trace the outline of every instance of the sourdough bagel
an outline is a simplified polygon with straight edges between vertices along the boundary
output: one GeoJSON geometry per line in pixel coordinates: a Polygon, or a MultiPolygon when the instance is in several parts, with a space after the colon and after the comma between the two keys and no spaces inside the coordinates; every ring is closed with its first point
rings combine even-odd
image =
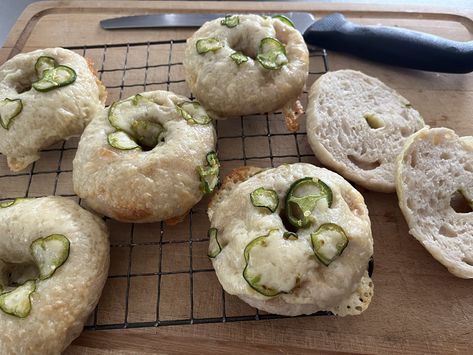
{"type": "Polygon", "coordinates": [[[153,91],[136,95],[127,99],[116,102],[110,108],[102,110],[86,129],[81,138],[73,165],[73,181],[74,191],[94,210],[117,220],[131,222],[152,222],[172,219],[183,215],[207,193],[212,191],[218,180],[218,161],[214,152],[216,141],[215,133],[211,120],[200,105],[185,98],[166,91],[153,91]]]}
{"type": "Polygon", "coordinates": [[[39,159],[39,150],[59,141],[81,133],[95,114],[103,108],[106,96],[105,88],[96,77],[91,63],[79,55],[69,50],[58,48],[50,48],[17,55],[0,66],[0,153],[6,155],[9,167],[15,172],[23,169],[33,162],[39,159]]]}
{"type": "Polygon", "coordinates": [[[186,80],[192,92],[210,113],[217,117],[230,117],[276,111],[283,108],[287,116],[294,116],[300,109],[296,102],[304,87],[308,74],[309,55],[307,47],[300,33],[283,19],[250,14],[229,16],[211,21],[206,23],[187,40],[184,61],[186,80]]]}
{"type": "Polygon", "coordinates": [[[0,203],[0,210],[0,354],[59,354],[79,335],[88,316],[97,304],[107,277],[109,261],[109,245],[107,229],[103,221],[82,208],[72,200],[60,197],[46,197],[34,199],[20,199],[0,203]]]}
{"type": "Polygon", "coordinates": [[[226,292],[237,296],[252,306],[268,312],[286,315],[310,314],[319,311],[330,311],[341,316],[359,314],[367,308],[373,294],[373,285],[366,268],[373,251],[373,243],[368,212],[362,196],[352,186],[336,173],[309,164],[299,163],[266,170],[249,167],[238,169],[225,179],[219,191],[213,198],[208,210],[211,227],[209,231],[209,254],[218,278],[226,292]]]}
{"type": "Polygon", "coordinates": [[[407,141],[405,146],[397,161],[396,187],[399,200],[399,205],[409,226],[409,232],[441,263],[454,275],[463,278],[473,278],[473,251],[472,247],[473,215],[473,137],[458,137],[453,130],[445,128],[426,128],[418,132],[407,141]],[[457,212],[451,205],[451,199],[458,194],[470,204],[468,210],[457,212]]]}
{"type": "Polygon", "coordinates": [[[377,79],[353,70],[340,70],[322,75],[310,88],[307,111],[307,134],[309,143],[317,158],[325,165],[336,171],[346,178],[370,190],[390,192],[395,190],[395,161],[406,139],[412,134],[424,126],[422,118],[406,99],[377,79]]]}

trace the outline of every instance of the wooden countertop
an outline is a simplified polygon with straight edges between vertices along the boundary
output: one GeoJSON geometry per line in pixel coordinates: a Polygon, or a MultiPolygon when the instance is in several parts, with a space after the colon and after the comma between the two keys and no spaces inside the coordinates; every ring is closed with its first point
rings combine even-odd
{"type": "MultiPolygon", "coordinates": [[[[360,189],[365,197],[370,213],[375,244],[374,299],[368,310],[359,317],[306,317],[222,323],[165,326],[146,328],[110,330],[87,330],[67,349],[66,354],[198,353],[280,353],[301,354],[318,352],[383,353],[471,353],[473,346],[473,281],[456,278],[430,256],[409,234],[394,194],[373,193],[360,189]]],[[[43,47],[96,45],[154,41],[186,38],[193,30],[146,30],[104,31],[98,25],[100,19],[123,15],[165,12],[259,12],[309,11],[318,16],[337,11],[359,23],[397,25],[442,35],[456,40],[472,40],[473,12],[435,9],[425,7],[387,6],[320,3],[223,2],[73,1],[48,1],[34,4],[26,9],[11,32],[4,46],[0,51],[0,63],[17,53],[43,47]]],[[[408,98],[431,126],[446,126],[454,129],[461,135],[473,134],[473,76],[430,73],[394,68],[335,53],[328,53],[330,70],[345,68],[361,70],[382,80],[408,98]]],[[[109,59],[114,62],[112,50],[109,59]]],[[[88,51],[92,56],[101,54],[88,51]]]]}

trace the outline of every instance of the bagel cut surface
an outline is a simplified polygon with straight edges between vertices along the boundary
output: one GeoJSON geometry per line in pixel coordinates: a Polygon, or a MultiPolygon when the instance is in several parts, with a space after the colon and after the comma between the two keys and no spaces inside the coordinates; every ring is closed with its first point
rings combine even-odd
{"type": "Polygon", "coordinates": [[[458,137],[454,131],[446,128],[432,128],[419,131],[409,139],[398,159],[397,166],[396,186],[400,206],[409,227],[409,233],[415,237],[430,253],[437,260],[447,268],[455,276],[463,278],[473,278],[473,136],[458,137]],[[461,198],[459,205],[465,205],[462,210],[456,210],[453,202],[457,198],[461,198]]]}
{"type": "MultiPolygon", "coordinates": [[[[107,228],[102,220],[83,209],[74,201],[61,197],[45,197],[33,199],[18,199],[10,206],[0,208],[0,285],[3,290],[0,295],[0,306],[5,307],[5,292],[20,288],[19,284],[35,283],[35,288],[29,297],[31,309],[21,317],[5,313],[4,308],[0,309],[0,354],[60,354],[80,333],[87,318],[97,304],[107,277],[109,262],[109,244],[107,228]],[[63,254],[62,264],[51,274],[39,276],[37,260],[33,256],[32,246],[50,236],[56,237],[60,234],[69,241],[68,254],[63,254]]],[[[44,247],[45,252],[46,258],[48,249],[44,247]]]]}
{"type": "MultiPolygon", "coordinates": [[[[9,167],[15,172],[23,169],[33,162],[39,159],[39,151],[58,141],[81,134],[85,127],[90,121],[104,106],[106,95],[105,87],[100,83],[91,68],[91,63],[81,56],[72,51],[60,48],[47,48],[17,55],[0,66],[0,114],[2,121],[0,128],[0,153],[6,155],[9,167]],[[57,86],[37,86],[39,81],[46,71],[38,62],[40,57],[55,61],[56,67],[67,68],[57,74],[57,79],[49,79],[63,81],[57,86]],[[5,104],[12,104],[10,100],[17,100],[21,105],[21,110],[13,115],[5,104]],[[68,73],[71,78],[64,78],[68,73]]],[[[52,81],[42,80],[48,84],[52,81]]]]}
{"type": "Polygon", "coordinates": [[[328,170],[303,163],[297,163],[266,170],[247,167],[235,170],[230,176],[226,177],[220,190],[213,198],[208,210],[211,225],[209,253],[218,278],[226,292],[237,296],[250,305],[264,311],[284,315],[312,314],[318,311],[329,311],[341,316],[359,314],[367,308],[373,295],[373,285],[366,268],[373,253],[373,242],[368,212],[362,196],[342,177],[328,170]],[[310,222],[302,227],[295,227],[289,220],[288,210],[294,207],[291,201],[302,201],[299,206],[313,205],[300,218],[309,218],[310,222]],[[260,202],[263,206],[273,194],[265,194],[262,198],[256,199],[262,191],[274,191],[279,202],[273,213],[269,208],[256,207],[260,202]],[[324,197],[310,195],[307,200],[295,195],[305,193],[315,186],[323,186],[324,197]]]}
{"type": "Polygon", "coordinates": [[[385,192],[395,191],[395,163],[397,155],[401,152],[404,143],[409,136],[423,127],[424,123],[422,118],[406,99],[377,79],[353,70],[340,70],[323,74],[310,88],[307,111],[307,135],[312,150],[321,163],[334,170],[346,178],[370,190],[385,192]]]}
{"type": "Polygon", "coordinates": [[[294,28],[274,18],[248,14],[249,15],[235,15],[230,18],[239,19],[229,26],[222,24],[226,19],[222,18],[207,22],[187,40],[184,61],[186,80],[193,93],[209,112],[219,117],[229,117],[270,112],[280,109],[291,111],[303,89],[308,75],[309,56],[307,47],[300,33],[294,28]],[[284,51],[279,58],[272,58],[276,64],[269,70],[267,62],[257,60],[264,38],[270,38],[268,45],[273,45],[272,49],[284,51]],[[220,45],[207,46],[210,50],[200,54],[198,43],[202,40],[216,40],[220,45]]]}
{"type": "MultiPolygon", "coordinates": [[[[203,190],[199,169],[208,165],[209,153],[214,151],[216,140],[213,124],[198,103],[189,103],[187,98],[164,91],[153,91],[143,93],[118,102],[101,112],[86,129],[80,140],[77,153],[73,163],[73,183],[76,194],[85,200],[90,207],[100,213],[120,221],[131,222],[153,222],[172,219],[183,215],[202,198],[205,192],[211,192],[203,190]],[[122,149],[112,146],[111,135],[121,131],[117,127],[130,132],[136,127],[139,133],[127,141],[118,138],[118,144],[123,144],[122,149]],[[195,104],[201,113],[199,117],[190,115],[179,108],[183,102],[190,105],[195,104]],[[150,137],[156,137],[153,147],[139,146],[138,141],[149,141],[150,137]],[[117,105],[124,105],[125,109],[118,116],[117,105]],[[157,134],[149,136],[149,132],[157,134]],[[111,119],[116,127],[112,126],[111,119]]],[[[218,166],[216,166],[216,177],[218,177],[218,166]]]]}

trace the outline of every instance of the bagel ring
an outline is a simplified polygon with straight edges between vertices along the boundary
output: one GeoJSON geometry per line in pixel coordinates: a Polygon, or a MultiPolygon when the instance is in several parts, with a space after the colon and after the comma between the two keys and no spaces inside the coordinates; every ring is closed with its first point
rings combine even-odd
{"type": "Polygon", "coordinates": [[[76,156],[73,162],[73,183],[76,194],[85,200],[90,207],[96,211],[119,221],[134,222],[153,222],[173,219],[182,216],[203,197],[204,193],[210,193],[217,183],[219,167],[215,152],[216,136],[211,120],[200,105],[185,98],[166,91],[153,91],[143,93],[115,103],[109,108],[102,111],[85,130],[80,140],[76,156]]]}
{"type": "Polygon", "coordinates": [[[307,47],[301,34],[294,28],[277,18],[248,14],[222,18],[207,22],[188,39],[185,51],[184,64],[187,82],[192,92],[208,111],[216,116],[227,117],[273,112],[282,108],[287,117],[301,110],[297,99],[302,92],[308,75],[309,57],[307,47]]]}
{"type": "Polygon", "coordinates": [[[94,74],[92,64],[81,56],[69,50],[58,48],[49,48],[17,55],[6,62],[0,68],[0,153],[6,155],[8,164],[11,170],[18,171],[23,169],[33,162],[39,159],[39,150],[68,137],[81,134],[86,125],[104,105],[106,94],[105,88],[94,74]]]}
{"type": "Polygon", "coordinates": [[[226,292],[237,296],[252,306],[268,312],[285,315],[311,314],[320,311],[330,311],[341,316],[359,314],[367,308],[373,294],[373,285],[367,271],[368,264],[373,252],[373,242],[368,211],[361,194],[339,175],[326,169],[303,163],[299,163],[266,170],[248,167],[237,169],[225,179],[218,193],[213,197],[208,211],[211,227],[209,234],[209,254],[218,278],[226,292]]]}
{"type": "Polygon", "coordinates": [[[79,335],[88,316],[97,304],[108,274],[109,258],[109,243],[107,230],[104,222],[69,199],[61,197],[46,197],[33,199],[21,199],[0,203],[0,286],[3,290],[0,294],[0,354],[59,354],[79,335]]]}

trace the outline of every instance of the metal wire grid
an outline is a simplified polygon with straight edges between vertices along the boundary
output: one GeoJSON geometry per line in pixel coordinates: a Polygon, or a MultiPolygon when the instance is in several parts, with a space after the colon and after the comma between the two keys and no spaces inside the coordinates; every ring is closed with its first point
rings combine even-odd
{"type": "MultiPolygon", "coordinates": [[[[109,278],[100,302],[87,323],[86,328],[95,330],[162,326],[169,325],[226,322],[281,318],[283,317],[251,309],[233,296],[226,294],[216,280],[213,270],[206,256],[208,220],[204,210],[208,201],[204,200],[192,209],[184,222],[177,227],[170,227],[163,223],[147,225],[122,224],[106,218],[111,230],[111,245],[112,263],[109,278]],[[197,297],[197,289],[201,291],[203,283],[205,291],[197,297]]],[[[233,167],[244,165],[276,166],[286,162],[316,161],[307,145],[305,128],[301,127],[298,132],[290,133],[285,129],[281,113],[276,113],[216,122],[218,137],[217,148],[222,166],[222,176],[233,167]],[[241,145],[241,154],[236,156],[229,153],[241,145]]],[[[71,47],[67,48],[86,56],[92,51],[100,51],[98,75],[109,91],[118,90],[118,97],[111,97],[112,101],[123,98],[126,90],[136,93],[157,88],[175,91],[173,86],[186,83],[183,76],[173,78],[173,69],[182,67],[181,58],[175,58],[174,51],[177,46],[184,46],[185,40],[164,41],[71,47]],[[125,50],[123,65],[108,67],[108,54],[113,49],[125,50]],[[143,82],[128,83],[125,75],[131,71],[144,71],[143,82]],[[162,56],[162,48],[167,48],[167,62],[155,64],[149,62],[157,49],[162,56]],[[144,65],[133,65],[130,60],[130,52],[137,49],[145,58],[144,65]],[[152,68],[164,68],[165,72],[158,80],[152,80],[149,73],[152,68]],[[118,84],[107,82],[106,73],[121,77],[118,84]]],[[[71,197],[81,202],[74,193],[71,186],[72,160],[78,139],[63,142],[43,151],[41,155],[51,154],[49,160],[52,166],[56,157],[56,168],[37,168],[42,160],[32,164],[28,172],[12,173],[0,164],[0,184],[8,179],[14,184],[21,179],[24,186],[24,197],[51,195],[71,197]],[[50,178],[42,184],[53,187],[47,191],[31,191],[35,180],[40,174],[50,178]]],[[[319,50],[311,53],[311,69],[319,64],[321,70],[309,72],[311,80],[328,71],[327,54],[325,50],[319,50]]],[[[0,201],[18,197],[22,194],[8,195],[8,191],[0,195],[0,201]]],[[[326,315],[328,312],[320,312],[315,315],[326,315]]]]}

